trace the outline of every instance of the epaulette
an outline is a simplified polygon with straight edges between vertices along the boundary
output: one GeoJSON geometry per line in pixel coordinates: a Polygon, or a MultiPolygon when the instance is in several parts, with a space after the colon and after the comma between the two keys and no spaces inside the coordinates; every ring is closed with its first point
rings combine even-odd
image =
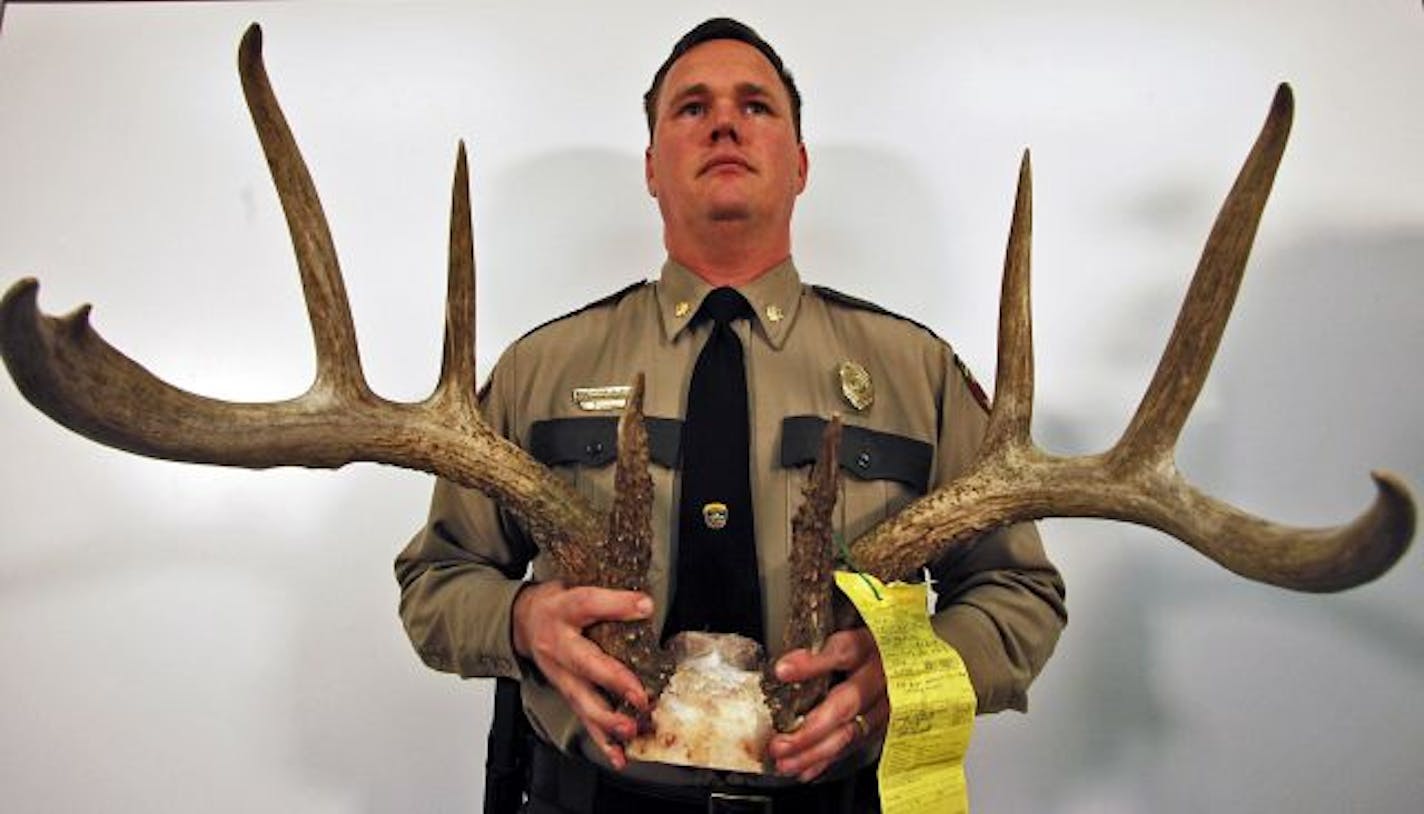
{"type": "Polygon", "coordinates": [[[939,338],[931,328],[916,320],[888,310],[872,302],[820,285],[812,285],[811,288],[819,295],[826,299],[848,307],[888,316],[915,325],[937,339],[939,338]]]}
{"type": "Polygon", "coordinates": [[[616,303],[629,294],[642,287],[649,284],[645,279],[633,283],[613,293],[588,303],[579,308],[548,320],[535,326],[518,338],[522,339],[550,325],[592,309],[616,303]]]}
{"type": "Polygon", "coordinates": [[[955,365],[964,380],[967,387],[978,404],[987,412],[992,412],[990,399],[965,362],[955,353],[953,359],[955,365]]]}

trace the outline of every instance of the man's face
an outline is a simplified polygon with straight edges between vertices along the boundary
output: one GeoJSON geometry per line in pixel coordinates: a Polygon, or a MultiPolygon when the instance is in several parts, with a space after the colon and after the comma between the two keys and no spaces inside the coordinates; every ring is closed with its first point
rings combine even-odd
{"type": "Polygon", "coordinates": [[[645,163],[648,188],[658,201],[667,230],[703,228],[710,221],[749,221],[759,226],[788,227],[796,196],[805,188],[807,156],[795,133],[789,94],[769,61],[752,46],[733,40],[713,40],[696,46],[681,57],[666,74],[656,102],[656,123],[645,163]]]}

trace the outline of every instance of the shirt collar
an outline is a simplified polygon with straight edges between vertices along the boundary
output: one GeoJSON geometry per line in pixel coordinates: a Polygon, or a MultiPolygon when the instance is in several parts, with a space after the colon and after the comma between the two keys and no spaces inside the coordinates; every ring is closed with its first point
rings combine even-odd
{"type": "MultiPolygon", "coordinates": [[[[800,277],[790,257],[738,289],[749,302],[762,334],[773,348],[780,349],[788,335],[800,302],[800,277]]],[[[682,330],[689,327],[703,300],[713,287],[700,277],[670,257],[664,264],[656,289],[659,310],[665,337],[673,342],[682,330]]]]}

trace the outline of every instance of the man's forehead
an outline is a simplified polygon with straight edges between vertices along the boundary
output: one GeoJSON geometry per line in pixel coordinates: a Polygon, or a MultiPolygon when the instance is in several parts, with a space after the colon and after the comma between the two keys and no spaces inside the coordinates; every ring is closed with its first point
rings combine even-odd
{"type": "Polygon", "coordinates": [[[671,66],[664,81],[666,98],[678,95],[696,85],[710,86],[714,85],[757,86],[767,92],[785,92],[780,78],[771,62],[756,48],[739,40],[719,39],[701,43],[687,51],[671,66]]]}

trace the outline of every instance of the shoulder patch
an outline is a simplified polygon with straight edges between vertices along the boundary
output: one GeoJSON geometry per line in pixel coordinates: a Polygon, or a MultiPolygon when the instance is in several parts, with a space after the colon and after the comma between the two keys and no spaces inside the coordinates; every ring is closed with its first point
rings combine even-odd
{"type": "Polygon", "coordinates": [[[639,288],[649,284],[647,280],[639,280],[613,293],[586,304],[577,309],[545,321],[539,324],[522,334],[519,338],[522,339],[550,325],[592,309],[616,303],[639,288]]]}
{"type": "Polygon", "coordinates": [[[915,325],[937,339],[939,338],[932,329],[917,320],[898,314],[869,301],[820,285],[811,285],[812,290],[825,299],[847,307],[888,316],[915,325]]]}
{"type": "Polygon", "coordinates": [[[991,411],[990,400],[982,387],[966,364],[957,354],[953,354],[954,363],[975,400],[987,412],[991,411]]]}

